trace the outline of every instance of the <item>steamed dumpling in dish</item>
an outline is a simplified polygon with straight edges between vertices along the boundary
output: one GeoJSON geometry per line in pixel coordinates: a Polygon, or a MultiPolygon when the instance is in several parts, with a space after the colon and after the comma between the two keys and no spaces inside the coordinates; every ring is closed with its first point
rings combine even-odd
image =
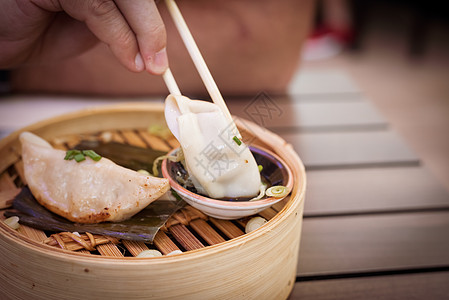
{"type": "Polygon", "coordinates": [[[51,145],[41,138],[29,132],[24,132],[20,136],[25,177],[32,193],[39,203],[53,212],[74,222],[87,223],[96,223],[104,221],[122,221],[132,216],[165,193],[169,188],[168,180],[144,175],[132,170],[117,165],[109,159],[103,158],[97,162],[87,157],[85,161],[77,162],[73,160],[64,160],[65,151],[53,149],[51,145]]]}
{"type": "Polygon", "coordinates": [[[244,197],[253,197],[259,193],[261,184],[260,175],[257,164],[248,147],[238,138],[239,134],[234,123],[227,118],[216,104],[210,102],[195,100],[182,96],[169,95],[166,99],[165,106],[165,118],[170,129],[181,145],[185,159],[185,165],[195,187],[200,193],[216,199],[229,197],[233,198],[244,197]]]}

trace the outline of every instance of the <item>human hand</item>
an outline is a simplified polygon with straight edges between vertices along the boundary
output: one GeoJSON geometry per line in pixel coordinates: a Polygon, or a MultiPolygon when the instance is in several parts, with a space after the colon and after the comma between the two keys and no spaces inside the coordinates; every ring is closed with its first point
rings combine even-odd
{"type": "Polygon", "coordinates": [[[42,63],[56,61],[83,53],[94,46],[99,41],[106,43],[119,61],[128,69],[135,72],[146,70],[153,74],[162,74],[168,66],[168,61],[165,49],[166,43],[166,31],[154,0],[4,0],[0,0],[0,68],[13,68],[26,63],[42,63]]]}

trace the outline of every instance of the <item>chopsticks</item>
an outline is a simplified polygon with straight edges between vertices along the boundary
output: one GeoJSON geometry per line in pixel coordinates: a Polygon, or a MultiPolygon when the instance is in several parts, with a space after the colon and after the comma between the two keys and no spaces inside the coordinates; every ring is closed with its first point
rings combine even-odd
{"type": "MultiPolygon", "coordinates": [[[[228,119],[233,122],[230,112],[209,70],[191,33],[177,5],[174,0],[165,0],[169,12],[178,30],[200,76],[212,100],[223,112],[228,119]]],[[[172,75],[170,70],[168,69],[169,72],[164,73],[163,78],[171,94],[173,94],[172,90],[181,94],[172,75]]]]}
{"type": "Polygon", "coordinates": [[[162,75],[164,81],[170,93],[174,95],[181,95],[180,89],[179,88],[169,67],[162,75]]]}

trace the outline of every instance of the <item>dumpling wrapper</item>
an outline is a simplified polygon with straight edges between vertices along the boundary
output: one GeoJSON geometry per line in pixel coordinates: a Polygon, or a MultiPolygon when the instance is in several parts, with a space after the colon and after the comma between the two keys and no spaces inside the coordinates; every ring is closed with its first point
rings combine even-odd
{"type": "Polygon", "coordinates": [[[186,167],[192,181],[199,193],[204,194],[216,199],[225,198],[253,197],[259,193],[261,184],[260,173],[256,162],[250,150],[243,142],[239,145],[233,138],[239,136],[234,123],[229,121],[218,106],[210,102],[190,99],[183,96],[168,95],[165,102],[165,117],[169,128],[180,143],[184,154],[186,167]]]}
{"type": "Polygon", "coordinates": [[[96,162],[88,157],[80,163],[73,160],[64,160],[65,151],[55,149],[47,142],[38,136],[28,132],[23,132],[20,137],[25,178],[30,189],[37,201],[51,211],[74,222],[85,223],[97,223],[105,221],[119,222],[129,218],[140,211],[169,190],[168,180],[144,175],[137,172],[120,166],[105,157],[96,162]]]}

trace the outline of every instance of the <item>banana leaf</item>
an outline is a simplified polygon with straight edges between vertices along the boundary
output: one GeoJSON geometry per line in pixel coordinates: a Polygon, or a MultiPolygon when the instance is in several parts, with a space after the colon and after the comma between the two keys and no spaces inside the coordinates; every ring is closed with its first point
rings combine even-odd
{"type": "Polygon", "coordinates": [[[51,212],[39,204],[32,194],[28,187],[24,187],[14,200],[13,205],[14,210],[9,210],[5,212],[5,217],[15,216],[19,216],[19,222],[34,228],[57,232],[67,231],[72,232],[89,232],[93,234],[105,235],[127,240],[140,241],[148,243],[152,243],[157,232],[165,223],[170,216],[180,208],[184,206],[184,202],[176,196],[170,197],[170,200],[157,200],[153,202],[140,212],[129,219],[121,222],[107,222],[96,224],[86,224],[74,223],[51,212]]]}
{"type": "MultiPolygon", "coordinates": [[[[96,224],[85,224],[75,223],[68,220],[51,212],[39,204],[32,194],[28,187],[24,187],[14,200],[13,205],[14,210],[6,211],[4,216],[18,216],[21,223],[37,229],[59,232],[63,231],[78,232],[89,232],[93,234],[107,235],[122,239],[152,243],[157,231],[163,226],[170,216],[185,204],[174,191],[168,192],[165,197],[160,197],[168,200],[159,199],[153,202],[140,212],[129,219],[121,222],[107,222],[96,224]]],[[[151,173],[153,161],[157,158],[167,153],[153,149],[143,148],[114,142],[104,143],[84,140],[74,147],[78,150],[93,150],[100,155],[107,158],[124,167],[135,170],[147,170],[151,173]]]]}

